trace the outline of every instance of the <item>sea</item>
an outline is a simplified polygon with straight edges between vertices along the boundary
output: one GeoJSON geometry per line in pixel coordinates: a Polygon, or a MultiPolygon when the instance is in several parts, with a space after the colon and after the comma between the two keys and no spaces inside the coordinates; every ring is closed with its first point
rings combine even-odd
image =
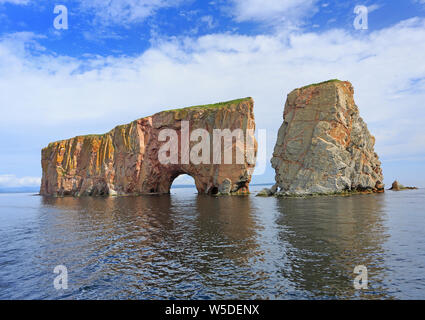
{"type": "Polygon", "coordinates": [[[197,194],[194,188],[174,188],[170,195],[156,195],[132,197],[114,197],[58,198],[44,197],[31,193],[0,193],[0,299],[273,299],[425,299],[425,189],[396,192],[388,191],[383,194],[297,198],[260,198],[254,194],[265,186],[251,186],[252,194],[247,196],[212,197],[197,194]]]}

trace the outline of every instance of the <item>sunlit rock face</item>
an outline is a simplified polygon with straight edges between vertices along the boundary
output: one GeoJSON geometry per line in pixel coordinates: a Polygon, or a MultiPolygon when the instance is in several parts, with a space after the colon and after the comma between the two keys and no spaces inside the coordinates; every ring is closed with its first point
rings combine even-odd
{"type": "Polygon", "coordinates": [[[284,121],[279,130],[276,144],[271,162],[276,174],[275,178],[279,193],[283,195],[323,194],[336,193],[344,191],[366,191],[381,192],[384,188],[381,164],[374,150],[375,139],[369,132],[366,124],[360,116],[353,97],[354,90],[351,83],[336,80],[333,80],[296,89],[288,95],[284,110],[284,121]]]}
{"type": "MultiPolygon", "coordinates": [[[[218,165],[213,158],[213,129],[241,129],[247,142],[245,146],[247,153],[256,156],[257,146],[253,133],[255,126],[253,110],[253,99],[247,98],[212,105],[199,106],[166,111],[134,121],[129,124],[118,126],[106,134],[98,135],[79,136],[71,139],[51,143],[42,150],[42,169],[43,173],[40,191],[41,195],[63,196],[68,195],[76,196],[97,195],[131,195],[155,193],[169,193],[173,179],[182,174],[187,174],[193,177],[199,193],[218,194],[243,194],[249,192],[249,185],[255,162],[244,157],[242,161],[236,161],[236,150],[242,146],[232,139],[232,160],[230,164],[225,164],[223,159],[218,165]],[[203,140],[190,141],[192,132],[197,129],[205,129],[210,137],[210,150],[209,163],[193,164],[189,155],[194,146],[203,140]],[[178,163],[163,164],[159,159],[159,154],[162,147],[172,139],[160,141],[159,136],[163,129],[175,130],[178,138],[178,163]],[[188,124],[188,133],[181,127],[188,124]]],[[[224,154],[230,150],[222,150],[222,160],[224,154]]]]}

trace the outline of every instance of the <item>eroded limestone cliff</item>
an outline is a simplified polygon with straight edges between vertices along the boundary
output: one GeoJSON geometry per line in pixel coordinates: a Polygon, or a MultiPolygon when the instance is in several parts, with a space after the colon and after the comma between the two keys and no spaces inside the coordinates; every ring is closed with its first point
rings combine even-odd
{"type": "Polygon", "coordinates": [[[366,124],[360,116],[353,97],[354,90],[351,83],[337,80],[331,80],[322,83],[308,86],[294,90],[288,95],[284,110],[284,122],[280,128],[271,163],[276,172],[276,184],[269,193],[272,194],[278,192],[283,195],[325,194],[356,190],[380,192],[384,190],[383,176],[378,156],[374,151],[375,139],[369,132],[366,124]]]}
{"type": "MultiPolygon", "coordinates": [[[[167,142],[159,142],[160,130],[167,129],[175,130],[181,142],[183,120],[189,122],[190,133],[199,128],[206,129],[212,138],[214,129],[242,129],[243,133],[255,128],[252,99],[248,98],[211,105],[192,107],[161,112],[149,117],[142,118],[125,125],[118,126],[106,134],[98,135],[78,136],[71,139],[51,143],[42,150],[42,178],[40,194],[58,196],[71,195],[75,196],[94,195],[124,195],[158,193],[169,193],[173,180],[181,174],[187,174],[193,177],[199,193],[243,194],[250,192],[248,188],[255,162],[244,161],[238,164],[234,161],[230,164],[213,164],[212,154],[210,164],[200,164],[186,163],[182,157],[188,151],[179,143],[179,162],[175,164],[161,164],[158,155],[161,145],[167,142]]],[[[254,136],[252,148],[256,154],[257,146],[254,136]]],[[[187,143],[191,149],[197,142],[191,141],[187,143]]],[[[237,146],[234,140],[233,149],[237,146]]],[[[232,152],[234,160],[236,152],[232,152]]]]}

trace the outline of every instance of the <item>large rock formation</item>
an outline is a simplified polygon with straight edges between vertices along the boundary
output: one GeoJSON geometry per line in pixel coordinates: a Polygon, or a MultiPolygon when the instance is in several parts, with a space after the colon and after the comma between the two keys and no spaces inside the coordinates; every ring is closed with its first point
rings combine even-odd
{"type": "Polygon", "coordinates": [[[353,96],[354,91],[351,83],[337,80],[332,80],[308,86],[294,90],[288,96],[284,111],[284,121],[278,132],[278,136],[271,163],[276,172],[276,184],[273,191],[280,187],[279,194],[286,195],[325,194],[356,190],[380,192],[384,189],[382,172],[378,156],[374,151],[375,138],[370,134],[365,123],[359,115],[359,111],[354,101],[353,96]]]}
{"type": "Polygon", "coordinates": [[[149,117],[142,118],[125,125],[118,126],[106,134],[82,136],[52,143],[42,150],[42,167],[43,173],[40,194],[57,196],[70,195],[76,196],[91,195],[119,195],[161,193],[169,193],[173,179],[182,174],[187,174],[193,177],[199,193],[215,194],[220,192],[224,194],[241,194],[250,192],[248,188],[255,162],[244,157],[242,162],[235,162],[235,147],[240,148],[233,139],[233,158],[231,164],[215,164],[210,154],[210,164],[203,162],[199,164],[187,163],[189,151],[198,141],[189,141],[189,133],[200,128],[207,130],[212,140],[214,129],[242,129],[251,143],[246,146],[256,155],[257,145],[253,136],[248,133],[255,129],[252,98],[247,98],[213,105],[199,106],[161,112],[149,117]],[[174,129],[178,136],[178,163],[163,164],[159,159],[159,150],[168,140],[160,142],[159,136],[162,129],[174,129]],[[181,130],[185,120],[188,121],[190,131],[181,130]]]}

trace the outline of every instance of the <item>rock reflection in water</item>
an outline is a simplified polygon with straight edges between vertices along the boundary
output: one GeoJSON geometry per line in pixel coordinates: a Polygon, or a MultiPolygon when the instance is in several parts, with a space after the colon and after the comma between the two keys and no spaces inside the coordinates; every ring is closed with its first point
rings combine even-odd
{"type": "Polygon", "coordinates": [[[184,189],[170,195],[108,198],[46,198],[24,195],[0,196],[0,298],[12,299],[205,299],[226,299],[385,298],[422,298],[425,286],[423,275],[423,191],[419,190],[403,195],[394,193],[345,197],[327,197],[296,199],[259,198],[251,196],[221,197],[198,196],[195,189],[184,189]],[[56,291],[53,286],[53,268],[61,264],[68,268],[69,290],[56,291]],[[353,288],[354,269],[358,264],[367,266],[369,274],[369,289],[360,291],[353,288]]]}
{"type": "Polygon", "coordinates": [[[277,209],[281,214],[277,217],[276,222],[282,228],[278,235],[283,243],[289,244],[286,254],[289,261],[281,271],[285,278],[290,279],[295,285],[296,290],[305,292],[306,296],[326,298],[351,298],[358,297],[389,298],[380,284],[386,275],[383,244],[387,238],[386,229],[383,222],[385,216],[383,212],[384,198],[380,195],[361,195],[349,197],[324,197],[300,199],[281,199],[277,201],[277,209]],[[364,265],[368,268],[369,284],[368,290],[355,290],[353,286],[353,279],[357,276],[353,272],[356,265],[364,265]]]}
{"type": "MultiPolygon", "coordinates": [[[[162,195],[156,196],[110,198],[47,198],[43,200],[44,205],[61,210],[46,222],[50,224],[44,228],[55,230],[45,235],[44,242],[47,246],[60,234],[64,237],[59,244],[72,243],[74,247],[70,251],[61,249],[62,259],[56,256],[48,265],[62,264],[66,260],[75,277],[75,288],[86,288],[81,293],[84,298],[90,297],[90,284],[94,283],[98,286],[108,279],[115,286],[127,287],[122,294],[126,297],[160,298],[223,297],[240,297],[240,290],[256,281],[261,280],[255,275],[249,275],[249,260],[256,250],[255,236],[257,227],[250,208],[250,197],[231,197],[218,199],[207,196],[190,195],[182,198],[162,195]]],[[[251,297],[250,293],[245,297],[251,297]]]]}

